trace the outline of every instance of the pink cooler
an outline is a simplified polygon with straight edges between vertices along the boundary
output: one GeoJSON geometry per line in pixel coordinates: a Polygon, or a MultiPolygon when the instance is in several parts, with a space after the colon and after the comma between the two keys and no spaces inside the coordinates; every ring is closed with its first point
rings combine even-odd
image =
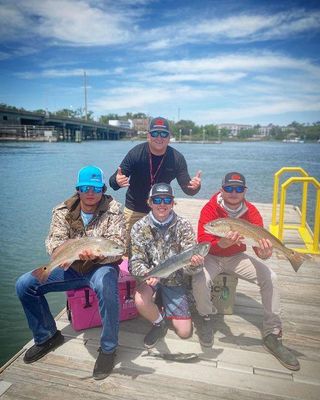
{"type": "MultiPolygon", "coordinates": [[[[67,307],[68,317],[71,322],[73,328],[78,331],[84,329],[100,326],[102,325],[99,310],[98,300],[94,291],[90,287],[85,287],[80,289],[67,291],[67,307]]],[[[128,273],[128,261],[124,260],[120,265],[119,280],[120,320],[121,321],[135,318],[138,315],[133,298],[136,285],[136,280],[128,273]]]]}

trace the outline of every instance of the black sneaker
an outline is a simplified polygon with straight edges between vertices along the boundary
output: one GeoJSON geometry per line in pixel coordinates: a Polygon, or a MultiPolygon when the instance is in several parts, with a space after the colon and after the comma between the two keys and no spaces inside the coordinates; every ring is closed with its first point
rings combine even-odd
{"type": "Polygon", "coordinates": [[[202,346],[207,347],[212,347],[213,343],[213,327],[210,315],[204,315],[206,316],[201,316],[201,319],[198,336],[199,334],[199,341],[202,346]]]}
{"type": "Polygon", "coordinates": [[[99,354],[95,363],[94,369],[93,372],[93,377],[95,380],[99,380],[104,379],[111,373],[114,367],[114,363],[116,354],[116,350],[112,353],[103,353],[101,348],[98,349],[99,354]]]}
{"type": "Polygon", "coordinates": [[[61,345],[64,341],[64,337],[63,336],[59,330],[57,330],[57,332],[49,339],[44,343],[40,345],[35,344],[30,348],[27,350],[25,354],[23,359],[25,363],[32,363],[38,360],[54,349],[61,345]]]}
{"type": "Polygon", "coordinates": [[[290,350],[283,346],[281,336],[274,334],[270,334],[263,338],[263,342],[265,349],[275,356],[279,360],[282,365],[291,370],[297,371],[301,368],[298,360],[295,356],[290,350]]]}
{"type": "Polygon", "coordinates": [[[153,324],[152,328],[151,329],[145,337],[144,340],[144,345],[146,348],[150,348],[154,347],[159,340],[160,339],[166,335],[168,328],[165,320],[163,319],[160,323],[156,324],[153,324]]]}

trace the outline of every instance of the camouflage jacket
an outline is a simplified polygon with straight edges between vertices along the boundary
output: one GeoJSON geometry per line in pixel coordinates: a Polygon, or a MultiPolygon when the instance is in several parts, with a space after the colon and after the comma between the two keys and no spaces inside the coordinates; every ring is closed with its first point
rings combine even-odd
{"type": "MultiPolygon", "coordinates": [[[[47,251],[51,255],[55,249],[69,239],[80,238],[84,236],[102,237],[110,239],[125,247],[126,239],[125,222],[123,213],[121,210],[121,205],[108,195],[103,196],[98,206],[90,223],[85,228],[81,216],[80,200],[78,194],[76,194],[54,208],[49,232],[45,242],[47,251]]],[[[91,262],[75,261],[71,267],[79,272],[86,273],[91,269],[97,267],[102,264],[118,262],[118,259],[114,257],[108,257],[98,264],[91,262]]]]}
{"type": "MultiPolygon", "coordinates": [[[[160,263],[172,256],[178,254],[194,245],[196,243],[193,229],[190,222],[174,213],[174,217],[167,229],[163,231],[155,225],[149,215],[147,215],[133,225],[131,232],[131,257],[129,265],[129,269],[132,275],[142,276],[151,269],[155,267],[160,263]]],[[[202,266],[194,268],[190,266],[179,270],[173,273],[167,278],[162,278],[161,283],[168,286],[180,285],[184,285],[184,272],[190,275],[200,272],[202,266]]]]}

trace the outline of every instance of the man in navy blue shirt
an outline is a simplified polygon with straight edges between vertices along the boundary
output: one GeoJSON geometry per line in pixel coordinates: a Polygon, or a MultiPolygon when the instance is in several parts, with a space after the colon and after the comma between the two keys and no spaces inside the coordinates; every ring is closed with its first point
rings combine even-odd
{"type": "Polygon", "coordinates": [[[191,179],[188,170],[186,161],[183,155],[175,149],[168,145],[170,140],[170,133],[169,122],[164,118],[158,117],[151,120],[147,137],[147,142],[138,145],[129,151],[114,174],[109,178],[109,184],[115,191],[123,187],[127,187],[124,215],[125,215],[127,232],[129,234],[134,223],[147,214],[150,210],[147,204],[148,195],[151,187],[157,182],[171,183],[175,178],[186,195],[195,195],[200,190],[201,184],[201,171],[197,172],[196,176],[191,179]]]}

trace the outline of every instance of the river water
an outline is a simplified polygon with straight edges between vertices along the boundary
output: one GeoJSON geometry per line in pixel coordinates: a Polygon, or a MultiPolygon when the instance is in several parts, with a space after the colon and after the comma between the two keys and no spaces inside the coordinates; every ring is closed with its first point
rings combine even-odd
{"type": "MultiPolygon", "coordinates": [[[[107,178],[114,172],[124,156],[138,142],[122,141],[82,142],[80,143],[0,143],[0,175],[3,188],[0,192],[0,215],[1,219],[0,242],[0,365],[4,363],[26,343],[31,337],[20,303],[16,297],[14,285],[18,276],[48,261],[44,246],[44,240],[48,231],[52,208],[73,193],[77,172],[81,167],[90,164],[95,164],[103,169],[107,178]]],[[[284,166],[300,166],[320,181],[320,144],[288,144],[272,142],[259,142],[239,143],[231,142],[219,144],[197,144],[173,143],[172,145],[184,154],[188,164],[190,175],[194,176],[198,170],[202,170],[202,189],[195,197],[208,198],[220,186],[222,175],[233,170],[241,172],[246,176],[249,189],[247,197],[251,201],[272,203],[273,179],[274,173],[284,166]]],[[[53,313],[57,314],[65,304],[65,293],[48,294],[48,300],[53,313]]],[[[288,193],[287,203],[300,205],[301,193],[299,185],[295,185],[288,193]]],[[[310,190],[309,224],[313,225],[314,205],[314,191],[310,190]]],[[[109,188],[107,192],[123,203],[125,193],[124,189],[115,192],[109,188]]],[[[174,186],[177,197],[186,197],[175,181],[174,186]]]]}

